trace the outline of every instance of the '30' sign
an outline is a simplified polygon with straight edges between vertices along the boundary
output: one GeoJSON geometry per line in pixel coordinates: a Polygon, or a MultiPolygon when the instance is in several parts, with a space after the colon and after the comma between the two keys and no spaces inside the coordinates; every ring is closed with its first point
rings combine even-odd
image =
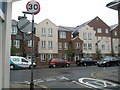
{"type": "Polygon", "coordinates": [[[31,0],[33,1],[29,1],[26,6],[27,11],[32,12],[30,13],[37,14],[40,10],[40,5],[37,1],[31,0]]]}

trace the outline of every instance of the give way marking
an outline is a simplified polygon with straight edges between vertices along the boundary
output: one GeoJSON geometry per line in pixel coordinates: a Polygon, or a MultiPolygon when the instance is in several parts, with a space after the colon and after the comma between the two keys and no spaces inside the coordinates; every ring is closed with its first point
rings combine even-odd
{"type": "Polygon", "coordinates": [[[88,78],[80,78],[78,79],[79,83],[81,83],[94,88],[100,88],[111,87],[112,86],[113,87],[118,86],[118,85],[108,81],[98,79],[88,78]]]}

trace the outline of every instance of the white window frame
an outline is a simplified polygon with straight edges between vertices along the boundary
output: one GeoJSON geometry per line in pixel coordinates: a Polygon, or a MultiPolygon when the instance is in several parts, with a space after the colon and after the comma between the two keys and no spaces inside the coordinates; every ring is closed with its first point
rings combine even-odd
{"type": "Polygon", "coordinates": [[[14,40],[14,45],[16,48],[20,48],[20,40],[14,40]]]}
{"type": "Polygon", "coordinates": [[[48,60],[51,60],[53,58],[53,54],[48,54],[48,60]]]}
{"type": "Polygon", "coordinates": [[[59,42],[58,45],[58,50],[62,50],[62,42],[59,42]]]}
{"type": "Polygon", "coordinates": [[[92,50],[92,44],[90,43],[88,43],[88,50],[92,50]]]}
{"type": "Polygon", "coordinates": [[[65,39],[66,37],[66,32],[60,31],[59,34],[60,38],[61,38],[65,39]]]}
{"type": "Polygon", "coordinates": [[[83,39],[86,40],[87,40],[87,33],[83,33],[83,39]]]}
{"type": "Polygon", "coordinates": [[[102,33],[102,29],[100,28],[98,28],[97,31],[97,33],[102,33]]]}
{"type": "Polygon", "coordinates": [[[83,48],[84,46],[84,50],[87,50],[87,43],[84,43],[83,48]]]}
{"type": "Polygon", "coordinates": [[[75,44],[75,49],[80,49],[80,44],[81,43],[77,42],[75,44]]]}
{"type": "Polygon", "coordinates": [[[114,31],[114,35],[117,35],[117,31],[114,31]]]}
{"type": "Polygon", "coordinates": [[[46,28],[41,28],[41,36],[45,37],[46,35],[46,28]]]}
{"type": "Polygon", "coordinates": [[[28,47],[32,47],[32,40],[28,40],[28,47]]]}
{"type": "Polygon", "coordinates": [[[105,29],[105,33],[109,33],[108,29],[105,29]]]}
{"type": "Polygon", "coordinates": [[[52,41],[48,41],[48,49],[52,49],[53,47],[53,42],[52,41]]]}
{"type": "Polygon", "coordinates": [[[64,50],[68,50],[68,43],[64,43],[64,50]]]}
{"type": "Polygon", "coordinates": [[[12,30],[11,33],[12,35],[16,35],[17,33],[17,26],[12,26],[12,30]]]}
{"type": "Polygon", "coordinates": [[[46,62],[46,54],[41,54],[41,62],[46,62]]]}
{"type": "Polygon", "coordinates": [[[92,34],[90,33],[88,33],[88,39],[91,40],[92,38],[92,34]]]}
{"type": "Polygon", "coordinates": [[[48,36],[51,37],[52,37],[52,28],[48,28],[48,36]]]}
{"type": "Polygon", "coordinates": [[[46,48],[46,41],[41,41],[41,48],[46,48]]]}
{"type": "Polygon", "coordinates": [[[66,54],[64,54],[64,59],[67,60],[68,59],[68,55],[66,54]]]}

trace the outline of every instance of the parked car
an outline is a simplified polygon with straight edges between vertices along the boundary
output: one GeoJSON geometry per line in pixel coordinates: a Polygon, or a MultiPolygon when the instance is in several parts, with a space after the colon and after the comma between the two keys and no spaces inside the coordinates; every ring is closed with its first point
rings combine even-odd
{"type": "Polygon", "coordinates": [[[112,57],[105,57],[103,58],[99,61],[97,62],[97,66],[109,66],[116,65],[120,66],[120,58],[112,57]]]}
{"type": "Polygon", "coordinates": [[[96,65],[97,61],[92,59],[93,58],[81,58],[80,60],[76,60],[76,64],[79,66],[83,65],[82,66],[92,65],[96,65]]]}
{"type": "Polygon", "coordinates": [[[66,60],[58,58],[54,58],[48,61],[50,62],[48,63],[50,68],[53,67],[54,68],[58,66],[64,66],[69,67],[70,66],[70,62],[66,60]]]}
{"type": "MultiPolygon", "coordinates": [[[[10,59],[10,69],[14,69],[23,68],[31,68],[32,63],[23,57],[17,56],[11,56],[10,59]]],[[[34,69],[36,66],[36,64],[34,62],[33,65],[34,69]]]]}

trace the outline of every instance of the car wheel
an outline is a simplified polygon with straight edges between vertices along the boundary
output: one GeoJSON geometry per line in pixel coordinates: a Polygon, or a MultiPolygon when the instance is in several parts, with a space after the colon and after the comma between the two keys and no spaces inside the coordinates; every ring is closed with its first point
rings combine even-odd
{"type": "Polygon", "coordinates": [[[52,66],[49,66],[49,68],[52,68],[52,66]]]}
{"type": "Polygon", "coordinates": [[[54,65],[52,65],[53,68],[57,68],[56,67],[55,63],[54,65]]]}
{"type": "Polygon", "coordinates": [[[66,66],[67,67],[69,67],[71,65],[67,63],[66,66]]]}
{"type": "Polygon", "coordinates": [[[14,65],[10,65],[10,69],[15,69],[15,66],[14,65]]]}

